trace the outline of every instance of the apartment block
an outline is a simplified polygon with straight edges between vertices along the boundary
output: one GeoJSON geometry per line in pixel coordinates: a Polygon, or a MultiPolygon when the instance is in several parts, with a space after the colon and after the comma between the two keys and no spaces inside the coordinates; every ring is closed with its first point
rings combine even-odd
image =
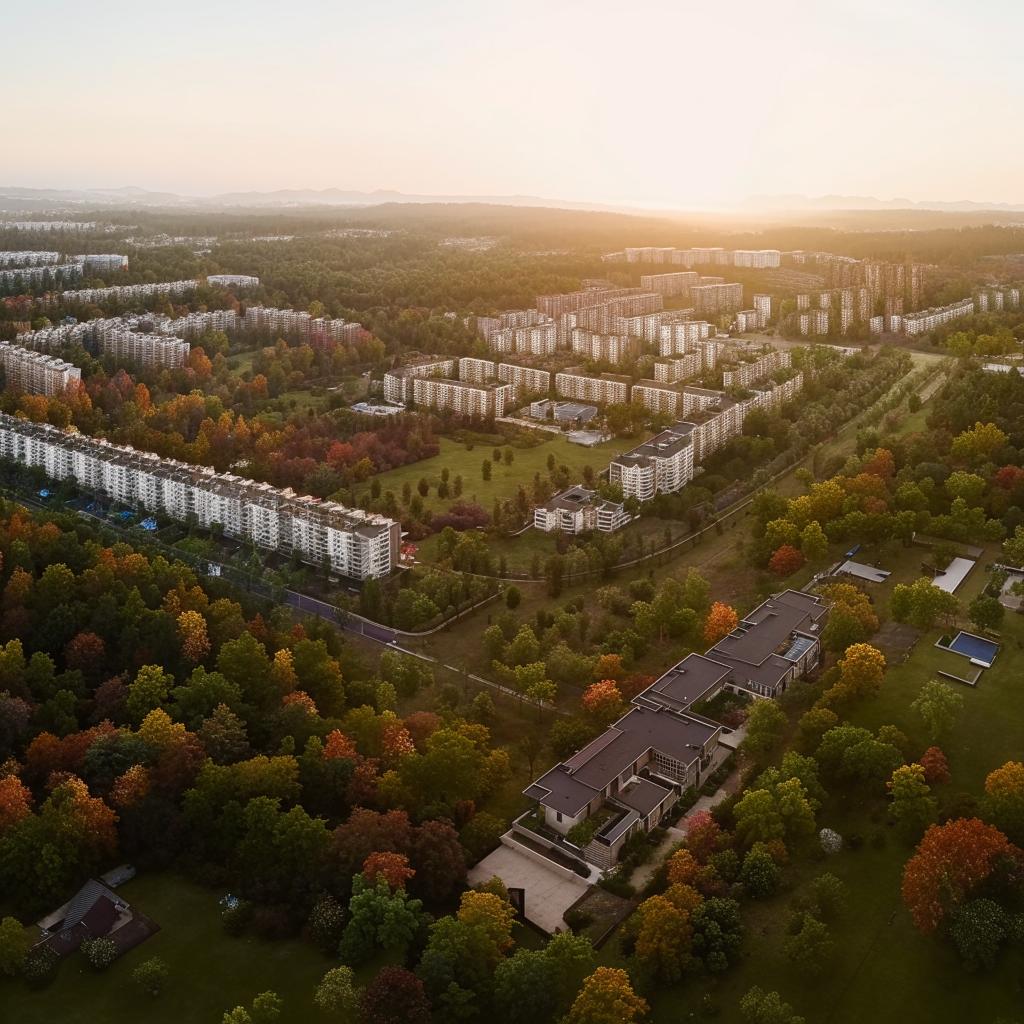
{"type": "Polygon", "coordinates": [[[505,327],[494,329],[487,337],[488,347],[495,352],[505,354],[525,354],[537,356],[553,355],[559,346],[559,328],[555,322],[551,320],[531,326],[505,327]]]}
{"type": "Polygon", "coordinates": [[[25,288],[33,288],[43,285],[50,287],[58,286],[68,281],[80,279],[82,272],[80,264],[69,263],[0,268],[0,288],[20,287],[25,288]]]}
{"type": "Polygon", "coordinates": [[[734,250],[732,254],[732,266],[756,269],[775,269],[781,267],[781,250],[734,250]]]}
{"type": "Polygon", "coordinates": [[[546,370],[536,368],[505,363],[500,363],[497,367],[497,376],[500,382],[511,386],[517,398],[522,395],[527,394],[549,393],[551,385],[551,373],[546,370]]]}
{"type": "Polygon", "coordinates": [[[40,467],[53,480],[73,479],[83,488],[129,506],[208,529],[219,526],[227,536],[288,555],[340,575],[361,580],[388,575],[397,563],[401,526],[393,520],[316,499],[204,467],[181,462],[40,423],[31,423],[0,413],[0,457],[28,466],[40,467]]]}
{"type": "Polygon", "coordinates": [[[680,413],[681,395],[678,385],[647,379],[642,379],[632,386],[631,397],[632,402],[641,404],[653,413],[678,417],[680,413]]]}
{"type": "Polygon", "coordinates": [[[38,251],[0,251],[0,267],[31,267],[56,264],[60,262],[60,254],[56,252],[38,251]]]}
{"type": "Polygon", "coordinates": [[[48,296],[47,301],[52,305],[64,303],[102,303],[106,301],[130,302],[135,300],[156,297],[179,297],[196,290],[197,282],[191,279],[179,281],[69,290],[48,296]]]}
{"type": "Polygon", "coordinates": [[[623,404],[629,401],[631,378],[610,374],[604,374],[600,377],[593,377],[574,371],[568,371],[555,374],[555,393],[558,397],[571,399],[582,402],[593,402],[599,404],[623,404]]]}
{"type": "Polygon", "coordinates": [[[796,313],[796,325],[800,334],[804,336],[818,336],[830,334],[831,318],[828,310],[816,309],[796,313]]]}
{"type": "Polygon", "coordinates": [[[419,407],[430,407],[442,410],[450,410],[460,415],[484,418],[502,417],[514,401],[514,391],[511,385],[475,383],[428,376],[417,376],[412,379],[413,391],[413,404],[419,407]]]}
{"type": "Polygon", "coordinates": [[[750,309],[737,311],[735,315],[734,327],[737,332],[744,333],[760,329],[761,325],[761,316],[756,309],[750,309]]]}
{"type": "Polygon", "coordinates": [[[249,306],[245,311],[243,325],[245,330],[262,332],[309,342],[314,345],[331,341],[340,343],[353,341],[366,332],[360,323],[323,317],[315,318],[305,311],[259,306],[249,306]]]}
{"type": "Polygon", "coordinates": [[[663,308],[663,298],[660,294],[651,292],[640,292],[635,294],[586,307],[575,312],[575,326],[581,329],[588,330],[598,333],[614,333],[623,319],[642,317],[649,314],[659,314],[663,308]]]}
{"type": "Polygon", "coordinates": [[[691,288],[699,283],[700,275],[692,271],[680,271],[654,275],[643,275],[640,279],[640,287],[649,292],[656,292],[666,297],[688,296],[691,288]]]}
{"type": "Polygon", "coordinates": [[[740,308],[743,303],[743,285],[738,283],[722,283],[720,284],[702,284],[691,288],[690,298],[697,313],[718,313],[731,312],[740,308]]]}
{"type": "Polygon", "coordinates": [[[207,284],[212,287],[241,288],[258,287],[260,283],[259,276],[232,274],[216,274],[214,275],[208,275],[206,279],[207,284]]]}
{"type": "Polygon", "coordinates": [[[782,368],[788,368],[791,364],[791,354],[789,350],[772,350],[749,362],[742,362],[734,369],[723,370],[723,388],[730,388],[737,387],[744,388],[782,368]]]}
{"type": "Polygon", "coordinates": [[[760,319],[758,327],[762,329],[767,325],[771,318],[772,314],[772,298],[771,294],[756,293],[752,297],[753,307],[759,315],[760,319]]]}
{"type": "Polygon", "coordinates": [[[915,336],[927,333],[943,325],[959,318],[973,315],[976,310],[974,298],[967,298],[943,307],[931,308],[916,312],[904,314],[902,318],[902,331],[909,336],[915,336]]]}
{"type": "Polygon", "coordinates": [[[97,229],[97,224],[93,221],[83,221],[79,222],[62,220],[54,221],[0,221],[0,230],[36,231],[45,232],[85,233],[97,229]]]}
{"type": "Polygon", "coordinates": [[[578,485],[569,488],[552,497],[546,504],[536,507],[534,511],[534,527],[546,532],[560,532],[575,535],[596,530],[600,532],[615,532],[631,520],[623,504],[601,499],[596,492],[578,485]]]}
{"type": "Polygon", "coordinates": [[[640,288],[611,288],[607,289],[587,289],[576,292],[537,296],[536,305],[539,312],[551,317],[556,317],[569,312],[574,312],[590,307],[605,304],[609,302],[643,294],[644,290],[640,288]]]}
{"type": "Polygon", "coordinates": [[[494,361],[469,357],[459,358],[458,367],[458,376],[461,381],[472,383],[482,383],[496,379],[497,375],[497,365],[494,361]]]}
{"type": "Polygon", "coordinates": [[[128,269],[129,261],[127,255],[115,254],[83,254],[73,256],[72,261],[80,265],[84,271],[101,273],[112,272],[120,272],[128,269]]]}
{"type": "Polygon", "coordinates": [[[98,355],[111,357],[118,363],[127,362],[147,367],[159,366],[173,368],[184,366],[190,354],[190,344],[182,339],[160,335],[121,329],[100,333],[96,338],[98,355]]]}
{"type": "Polygon", "coordinates": [[[0,365],[3,369],[5,386],[10,389],[32,394],[49,395],[63,394],[71,383],[81,381],[81,371],[79,367],[58,358],[18,346],[5,341],[0,341],[0,365]]]}
{"type": "Polygon", "coordinates": [[[639,338],[616,334],[600,334],[585,330],[573,329],[571,340],[571,350],[589,360],[615,363],[619,363],[631,360],[641,353],[642,342],[639,338]]]}
{"type": "Polygon", "coordinates": [[[407,405],[414,396],[413,383],[416,379],[424,377],[449,378],[455,373],[455,359],[439,359],[426,361],[396,369],[385,373],[383,380],[383,389],[385,401],[399,405],[407,405]]]}
{"type": "Polygon", "coordinates": [[[695,461],[693,443],[688,425],[683,429],[669,428],[635,448],[611,460],[609,467],[609,479],[611,483],[620,485],[625,498],[634,497],[641,501],[648,501],[660,493],[669,493],[679,490],[692,480],[695,461]]]}
{"type": "Polygon", "coordinates": [[[657,383],[666,384],[688,379],[701,373],[704,365],[703,351],[695,351],[684,355],[658,358],[654,362],[654,378],[657,383]]]}
{"type": "Polygon", "coordinates": [[[696,344],[709,338],[711,331],[711,324],[703,320],[681,320],[675,322],[663,324],[659,330],[659,351],[661,356],[670,356],[684,354],[693,351],[696,344]]]}
{"type": "Polygon", "coordinates": [[[550,322],[551,318],[536,309],[506,311],[496,316],[475,316],[475,328],[479,336],[487,341],[494,331],[512,328],[522,328],[536,326],[546,322],[550,322]]]}

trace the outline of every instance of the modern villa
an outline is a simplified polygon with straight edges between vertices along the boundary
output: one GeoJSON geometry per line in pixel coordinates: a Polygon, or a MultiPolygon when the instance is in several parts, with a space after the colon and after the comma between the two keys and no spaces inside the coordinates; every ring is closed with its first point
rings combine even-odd
{"type": "Polygon", "coordinates": [[[557,764],[523,791],[537,806],[515,821],[508,837],[543,846],[562,862],[567,857],[578,866],[606,870],[613,868],[630,836],[656,828],[687,789],[700,787],[711,770],[724,727],[692,709],[726,689],[760,699],[778,697],[791,681],[802,677],[819,665],[821,649],[819,635],[829,608],[819,597],[788,589],[769,598],[747,615],[733,631],[703,655],[690,653],[632,700],[630,709],[613,725],[566,761],[557,764]]]}

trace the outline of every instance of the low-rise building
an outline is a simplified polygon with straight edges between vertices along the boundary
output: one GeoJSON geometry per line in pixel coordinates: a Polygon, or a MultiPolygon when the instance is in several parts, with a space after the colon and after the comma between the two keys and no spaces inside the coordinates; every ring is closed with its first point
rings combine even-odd
{"type": "Polygon", "coordinates": [[[600,498],[595,491],[576,485],[556,494],[545,504],[534,508],[534,527],[548,533],[556,531],[575,535],[596,530],[600,532],[613,532],[624,526],[631,520],[623,504],[600,498]]]}

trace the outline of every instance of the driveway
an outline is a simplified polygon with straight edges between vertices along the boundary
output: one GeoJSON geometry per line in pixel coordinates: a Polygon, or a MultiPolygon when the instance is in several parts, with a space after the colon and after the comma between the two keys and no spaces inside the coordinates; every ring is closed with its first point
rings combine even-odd
{"type": "Polygon", "coordinates": [[[580,877],[569,877],[553,866],[549,868],[518,846],[506,845],[504,839],[503,844],[468,871],[468,882],[471,886],[486,882],[496,875],[508,888],[522,888],[525,892],[525,915],[529,921],[549,934],[567,927],[563,919],[564,912],[583,895],[590,886],[580,877]]]}

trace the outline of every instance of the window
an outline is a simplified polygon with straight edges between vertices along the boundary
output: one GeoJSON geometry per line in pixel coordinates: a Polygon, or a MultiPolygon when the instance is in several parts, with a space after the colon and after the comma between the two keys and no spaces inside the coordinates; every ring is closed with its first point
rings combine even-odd
{"type": "Polygon", "coordinates": [[[561,812],[556,812],[556,821],[560,823],[563,821],[563,816],[561,812]]]}

